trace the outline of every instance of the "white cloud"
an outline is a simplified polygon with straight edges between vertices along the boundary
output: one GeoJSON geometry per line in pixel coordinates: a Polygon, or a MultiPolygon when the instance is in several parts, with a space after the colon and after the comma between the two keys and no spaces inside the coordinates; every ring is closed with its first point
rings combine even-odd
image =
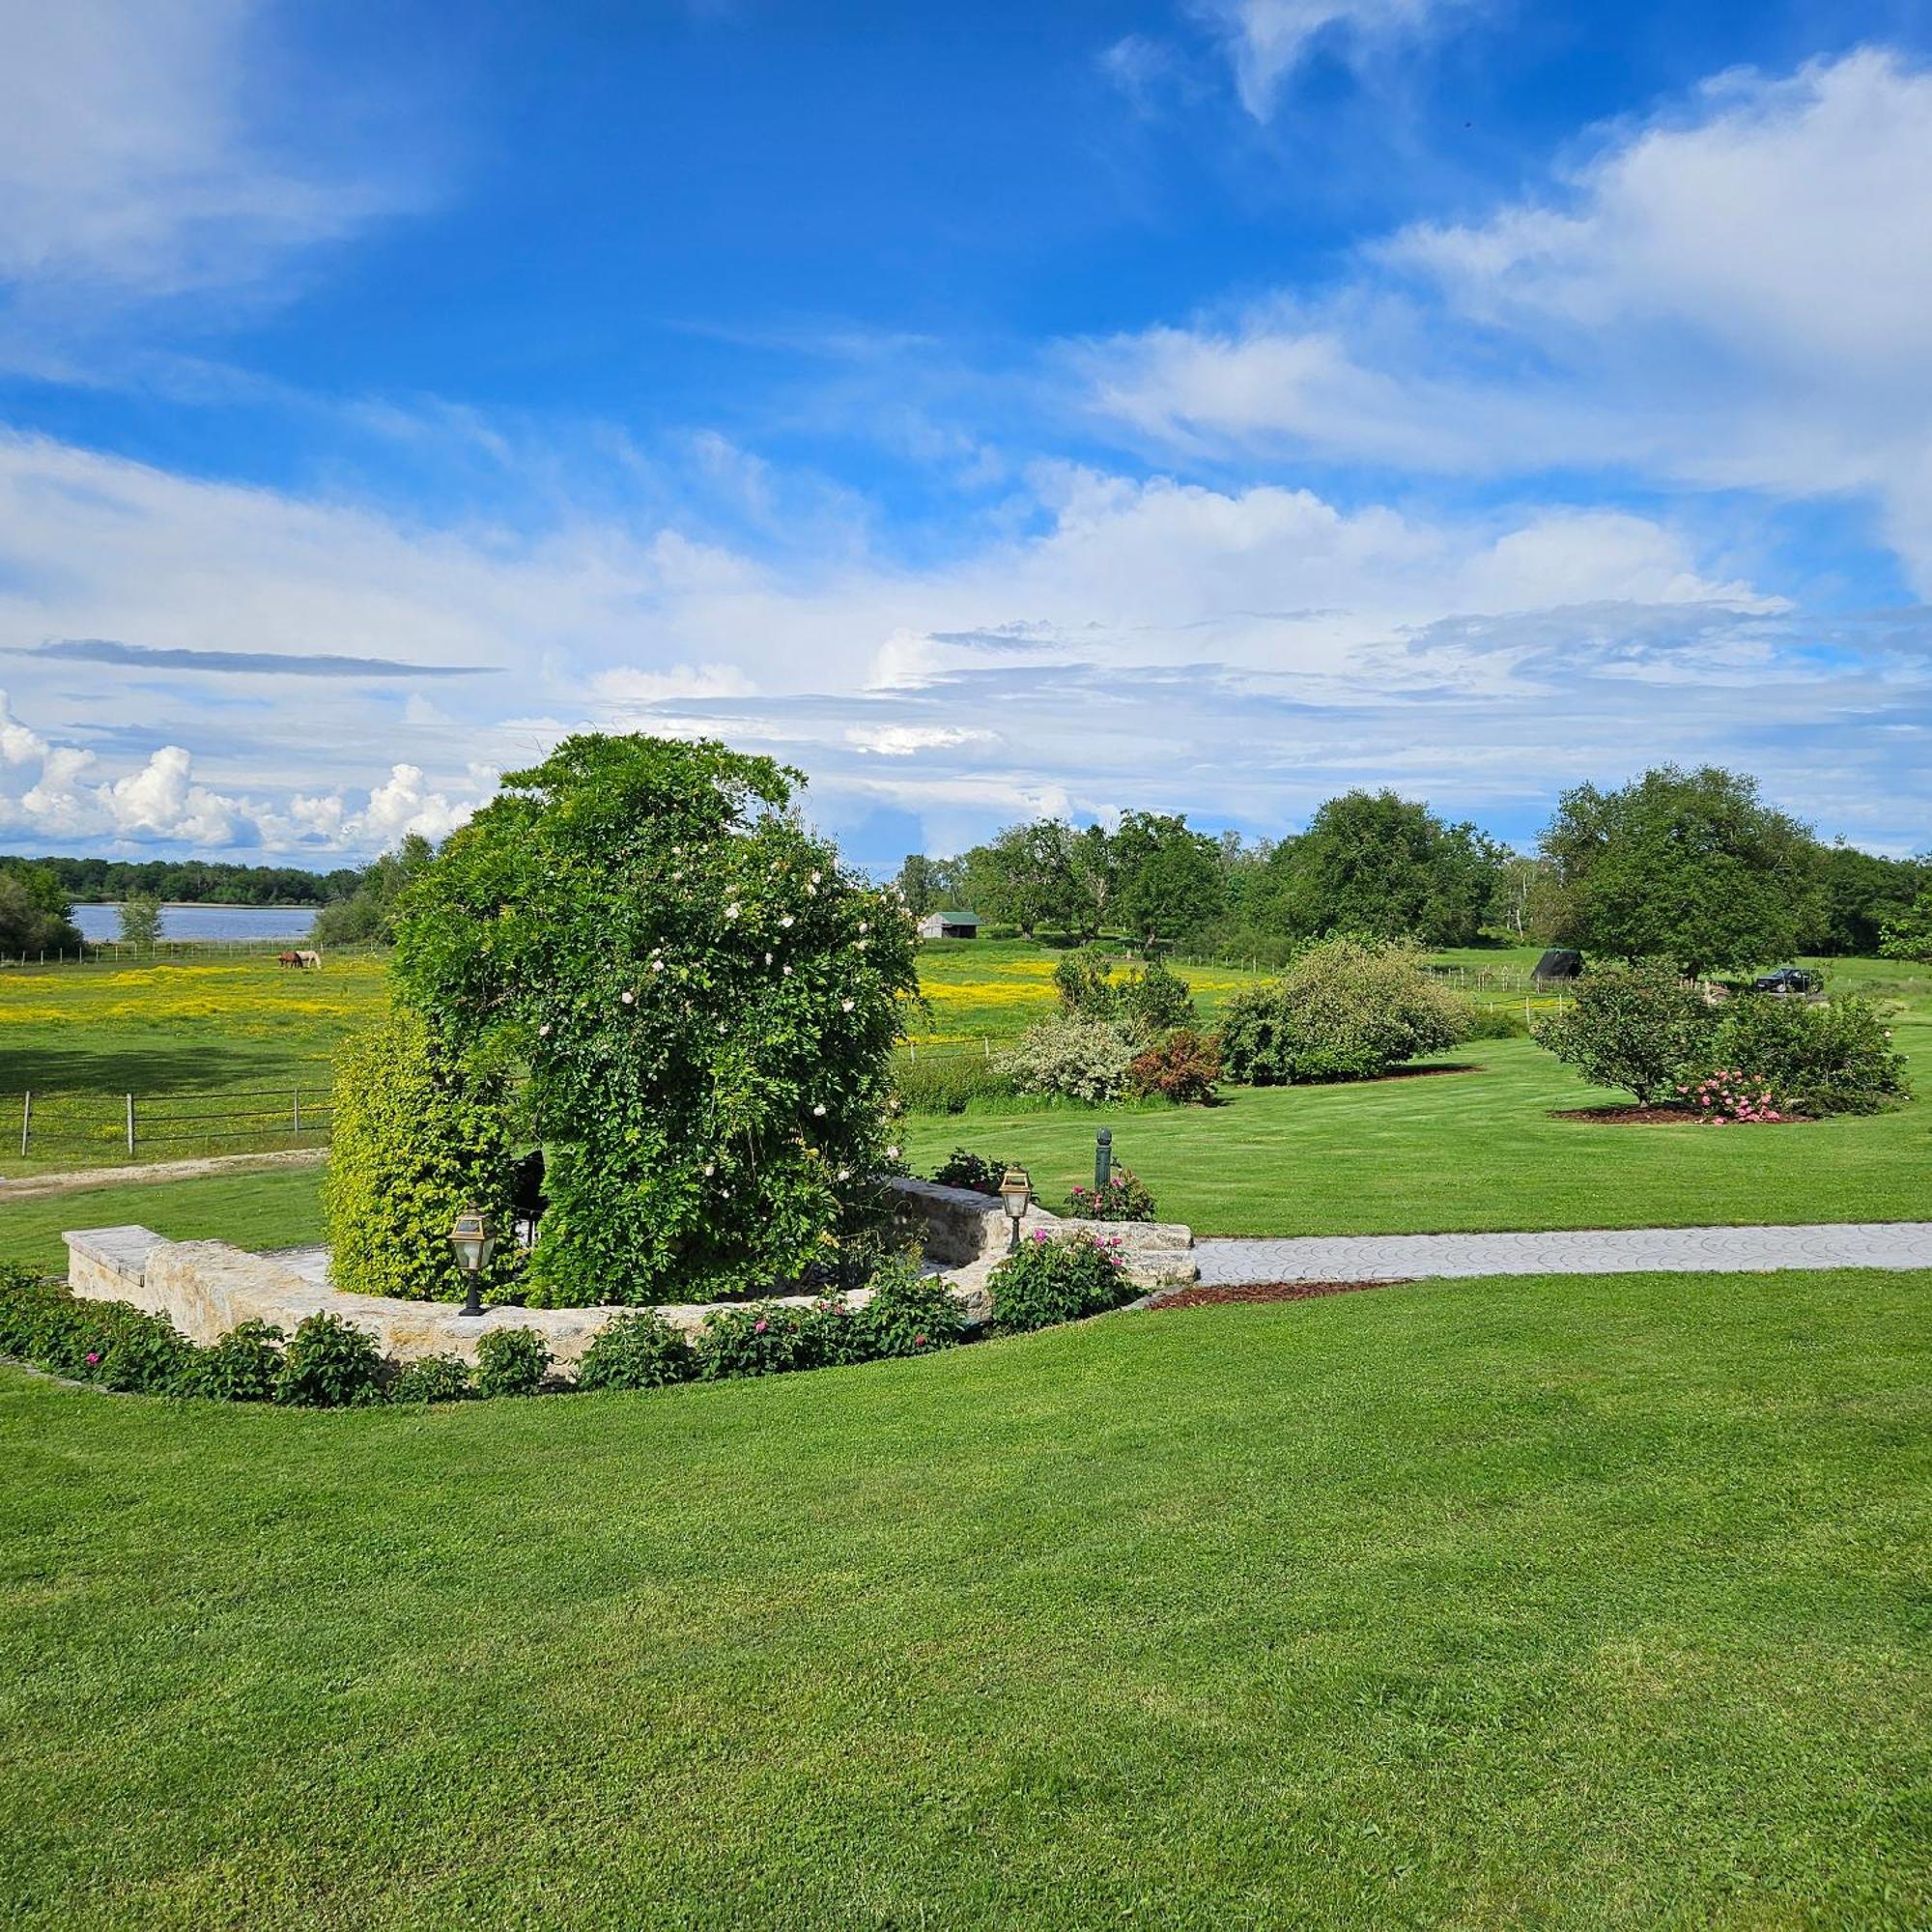
{"type": "Polygon", "coordinates": [[[1431,28],[1451,0],[1204,0],[1203,10],[1227,42],[1241,102],[1258,120],[1268,117],[1281,83],[1325,40],[1350,58],[1360,59],[1392,43],[1415,37],[1431,28]]]}
{"type": "MultiPolygon", "coordinates": [[[[340,128],[314,128],[333,90],[296,95],[280,72],[263,0],[66,0],[55,5],[17,0],[0,9],[0,286],[9,327],[0,351],[26,364],[64,370],[64,344],[100,332],[121,305],[205,292],[258,291],[299,251],[344,238],[376,217],[419,202],[397,126],[384,124],[381,160],[372,140],[345,144],[340,128]]],[[[88,362],[77,358],[71,373],[90,375],[88,362]]]]}
{"type": "Polygon", "coordinates": [[[897,724],[885,726],[867,725],[847,727],[845,741],[865,753],[890,757],[910,757],[922,752],[992,741],[994,734],[987,730],[950,726],[897,724]]]}
{"type": "Polygon", "coordinates": [[[1094,409],[1144,436],[1191,447],[1294,449],[1477,475],[1605,465],[1691,484],[1753,488],[1796,497],[1859,491],[1876,500],[1887,535],[1923,590],[1932,584],[1932,74],[1869,48],[1780,77],[1736,71],[1710,83],[1680,115],[1618,131],[1543,195],[1467,226],[1409,228],[1366,255],[1355,283],[1318,305],[1278,297],[1236,317],[1086,345],[1072,358],[1094,409]]]}

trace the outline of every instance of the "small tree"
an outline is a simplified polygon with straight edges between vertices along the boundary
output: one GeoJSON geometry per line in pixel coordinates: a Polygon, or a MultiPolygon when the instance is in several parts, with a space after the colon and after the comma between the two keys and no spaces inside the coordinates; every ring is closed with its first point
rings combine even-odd
{"type": "Polygon", "coordinates": [[[153,953],[159,943],[162,907],[159,899],[152,895],[136,894],[123,899],[118,912],[118,931],[121,942],[140,953],[153,953]]]}
{"type": "Polygon", "coordinates": [[[1578,981],[1575,999],[1559,1012],[1541,1014],[1531,1026],[1534,1038],[1593,1084],[1630,1091],[1640,1104],[1649,1105],[1671,1095],[1680,1070],[1707,1053],[1718,1023],[1715,1011],[1669,961],[1651,960],[1598,969],[1578,981]]]}
{"type": "Polygon", "coordinates": [[[1884,957],[1918,961],[1932,960],[1932,885],[1927,885],[1914,902],[1886,921],[1883,926],[1880,952],[1884,957]]]}

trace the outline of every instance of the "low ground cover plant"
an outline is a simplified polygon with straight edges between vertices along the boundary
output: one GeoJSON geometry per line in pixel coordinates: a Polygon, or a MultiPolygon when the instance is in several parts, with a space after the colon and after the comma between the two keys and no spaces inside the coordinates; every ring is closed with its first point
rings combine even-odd
{"type": "Polygon", "coordinates": [[[400,1404],[434,1404],[469,1400],[481,1394],[469,1365],[454,1354],[439,1354],[408,1362],[399,1370],[387,1391],[389,1401],[400,1404]]]}
{"type": "Polygon", "coordinates": [[[1139,1291],[1128,1278],[1120,1236],[1096,1236],[1082,1233],[1065,1239],[1053,1239],[1045,1230],[1038,1230],[989,1275],[994,1330],[1004,1334],[1027,1332],[1112,1310],[1136,1297],[1139,1291]]]}
{"type": "Polygon", "coordinates": [[[1074,1185],[1068,1198],[1066,1211],[1074,1219],[1122,1223],[1151,1223],[1156,1218],[1153,1195],[1130,1168],[1116,1166],[1103,1185],[1094,1186],[1074,1185]]]}
{"type": "Polygon", "coordinates": [[[1420,1055],[1442,1049],[1467,1037],[1473,1019],[1468,1004],[1426,973],[1417,954],[1404,947],[1337,937],[1306,950],[1274,982],[1237,992],[1224,1009],[1220,1037],[1221,1065],[1230,1080],[1256,1086],[1374,1078],[1420,1055]]]}
{"type": "Polygon", "coordinates": [[[654,1309],[640,1310],[613,1319],[592,1341],[580,1363],[576,1385],[581,1389],[639,1390],[667,1386],[696,1378],[698,1361],[688,1338],[654,1309]]]}
{"type": "Polygon", "coordinates": [[[307,1317],[298,1324],[282,1356],[273,1399],[284,1406],[328,1407],[355,1406],[380,1400],[383,1360],[374,1339],[361,1329],[334,1315],[323,1313],[307,1317]]]}
{"type": "Polygon", "coordinates": [[[477,1392],[484,1397],[534,1395],[541,1388],[554,1359],[539,1334],[529,1329],[512,1326],[484,1334],[478,1341],[477,1392]]]}

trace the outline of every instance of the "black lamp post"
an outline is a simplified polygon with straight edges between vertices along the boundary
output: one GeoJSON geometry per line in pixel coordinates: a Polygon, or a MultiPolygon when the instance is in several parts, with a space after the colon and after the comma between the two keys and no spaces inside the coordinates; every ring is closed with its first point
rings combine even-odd
{"type": "Polygon", "coordinates": [[[465,1210],[457,1215],[450,1236],[458,1264],[467,1278],[468,1293],[461,1314],[467,1317],[476,1317],[485,1313],[480,1298],[480,1276],[489,1260],[496,1243],[481,1214],[474,1210],[465,1210]]]}
{"type": "Polygon", "coordinates": [[[1018,1250],[1020,1225],[1031,1200],[1030,1179],[1024,1168],[1010,1168],[1004,1174],[999,1191],[1010,1224],[1009,1253],[1018,1250]]]}

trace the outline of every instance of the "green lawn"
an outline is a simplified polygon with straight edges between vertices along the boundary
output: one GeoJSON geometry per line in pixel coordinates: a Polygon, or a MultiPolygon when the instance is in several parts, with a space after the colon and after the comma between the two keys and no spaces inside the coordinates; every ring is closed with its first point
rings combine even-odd
{"type": "Polygon", "coordinates": [[[24,1928],[796,1927],[1921,1927],[1932,1920],[1927,1666],[1930,1276],[1848,1274],[1440,1283],[1294,1304],[1122,1317],[924,1361],[657,1394],[313,1415],[106,1398],[0,1369],[1,1899],[24,1928]]]}

